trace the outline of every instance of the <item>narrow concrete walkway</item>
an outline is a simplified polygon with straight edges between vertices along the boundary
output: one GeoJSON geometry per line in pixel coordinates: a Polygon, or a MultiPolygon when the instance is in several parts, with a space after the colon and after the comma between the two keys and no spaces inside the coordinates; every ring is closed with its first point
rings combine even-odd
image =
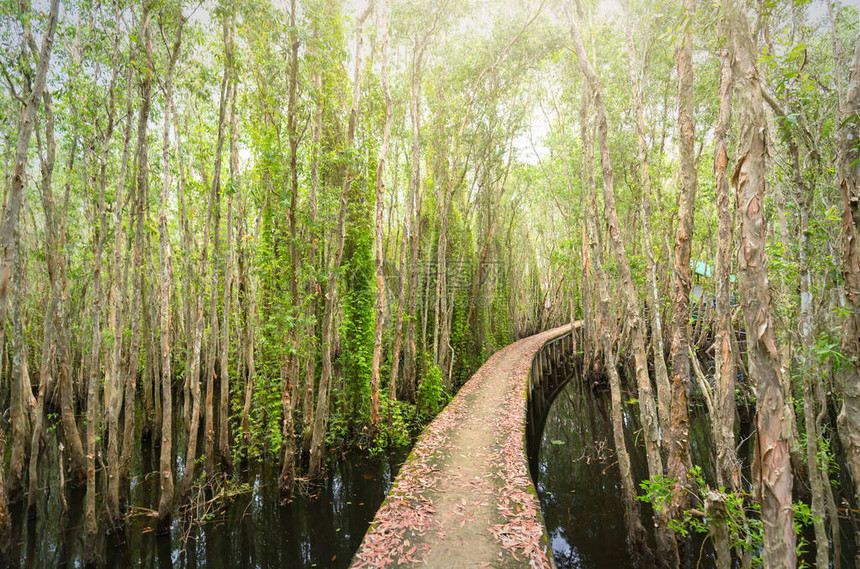
{"type": "Polygon", "coordinates": [[[526,338],[508,346],[490,357],[423,433],[400,472],[386,500],[378,512],[352,563],[353,568],[376,568],[418,565],[423,567],[444,568],[520,567],[551,568],[540,507],[529,475],[524,439],[529,372],[534,354],[548,341],[568,331],[568,325],[526,338]]]}

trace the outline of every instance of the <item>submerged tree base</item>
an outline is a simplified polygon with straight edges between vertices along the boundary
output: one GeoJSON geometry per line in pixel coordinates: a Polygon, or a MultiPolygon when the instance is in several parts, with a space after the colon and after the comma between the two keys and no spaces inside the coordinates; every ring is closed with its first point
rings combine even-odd
{"type": "MultiPolygon", "coordinates": [[[[258,465],[237,473],[235,479],[219,487],[195,485],[199,490],[190,497],[190,507],[175,517],[168,533],[160,536],[155,530],[158,499],[157,478],[154,471],[147,471],[157,463],[157,454],[144,450],[135,460],[145,474],[133,476],[129,510],[125,520],[125,531],[102,534],[96,544],[96,566],[111,567],[149,566],[231,568],[246,564],[263,567],[317,567],[346,568],[409,450],[405,447],[385,455],[373,456],[359,452],[331,452],[326,461],[327,476],[316,485],[298,484],[288,505],[279,506],[276,467],[258,465]]],[[[12,530],[9,535],[13,545],[7,560],[9,567],[81,566],[84,560],[82,519],[83,491],[69,487],[66,493],[68,509],[64,515],[55,477],[39,500],[35,516],[28,516],[22,503],[12,504],[12,530]],[[56,536],[56,540],[45,540],[43,536],[56,536]]]]}

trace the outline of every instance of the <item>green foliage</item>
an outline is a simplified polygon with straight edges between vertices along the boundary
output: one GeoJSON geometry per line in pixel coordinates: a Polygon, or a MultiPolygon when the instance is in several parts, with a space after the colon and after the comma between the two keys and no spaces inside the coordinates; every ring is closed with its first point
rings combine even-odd
{"type": "MultiPolygon", "coordinates": [[[[686,538],[692,533],[709,535],[716,520],[709,515],[705,504],[707,500],[719,501],[723,506],[725,517],[722,521],[727,525],[731,547],[751,555],[754,568],[762,566],[761,549],[763,545],[763,529],[760,504],[752,500],[749,494],[742,492],[732,492],[722,489],[718,491],[710,488],[706,482],[701,467],[695,466],[690,472],[693,483],[691,490],[698,503],[696,507],[683,511],[680,516],[671,520],[668,525],[669,529],[686,538]]],[[[671,503],[676,481],[670,477],[659,476],[643,481],[640,485],[644,492],[638,499],[651,505],[659,513],[671,503]]],[[[803,537],[804,528],[814,521],[810,507],[801,501],[793,504],[795,530],[798,536],[797,551],[798,556],[804,553],[808,544],[803,537]]]]}
{"type": "Polygon", "coordinates": [[[818,463],[817,467],[827,471],[830,476],[830,483],[834,488],[838,488],[839,484],[838,473],[839,475],[839,466],[836,460],[835,454],[831,449],[831,441],[829,437],[822,436],[818,441],[818,450],[816,458],[818,463]]]}
{"type": "Polygon", "coordinates": [[[804,529],[812,525],[816,521],[809,505],[802,502],[796,502],[792,504],[792,508],[794,515],[794,524],[795,532],[798,537],[796,547],[796,553],[798,557],[798,568],[805,568],[809,566],[803,561],[802,557],[807,551],[808,543],[804,536],[804,529]]]}
{"type": "Polygon", "coordinates": [[[283,434],[281,428],[282,409],[281,404],[281,383],[277,376],[272,375],[264,370],[258,370],[253,397],[252,413],[250,419],[250,429],[253,434],[252,448],[248,453],[269,453],[274,456],[278,456],[283,440],[283,434]]]}
{"type": "Polygon", "coordinates": [[[342,406],[333,412],[329,420],[328,429],[326,435],[326,444],[330,446],[344,443],[349,439],[350,433],[354,431],[348,416],[344,411],[342,406]]]}
{"type": "Polygon", "coordinates": [[[452,316],[451,343],[456,355],[452,372],[451,383],[453,388],[456,389],[467,381],[477,367],[477,360],[480,356],[480,351],[475,348],[473,335],[470,330],[466,328],[466,320],[470,297],[466,290],[459,290],[454,297],[454,307],[452,316]]]}
{"type": "Polygon", "coordinates": [[[345,383],[345,391],[342,395],[344,420],[348,422],[346,433],[356,433],[361,429],[369,425],[370,411],[370,383],[372,367],[375,322],[374,267],[372,250],[373,246],[372,234],[367,226],[359,226],[350,231],[348,247],[349,256],[346,262],[344,279],[345,283],[342,304],[344,316],[340,328],[340,333],[343,344],[343,351],[340,359],[342,363],[345,383]]]}
{"type": "Polygon", "coordinates": [[[422,419],[426,420],[431,418],[437,414],[444,400],[445,395],[443,386],[442,373],[438,366],[432,365],[423,376],[418,387],[416,398],[416,409],[418,416],[422,419]]]}
{"type": "Polygon", "coordinates": [[[380,397],[380,425],[370,450],[374,454],[379,454],[388,449],[405,446],[411,443],[412,439],[407,418],[414,415],[416,408],[407,402],[392,400],[387,397],[380,397]]]}
{"type": "MultiPolygon", "coordinates": [[[[722,502],[725,512],[725,520],[731,545],[753,555],[753,564],[757,567],[761,567],[761,558],[757,556],[760,552],[763,536],[763,527],[760,520],[760,505],[750,500],[748,494],[711,490],[705,482],[701,467],[696,466],[689,472],[694,482],[693,494],[699,503],[697,508],[693,508],[683,511],[679,517],[671,520],[668,525],[669,529],[686,538],[690,533],[709,534],[715,521],[706,513],[707,509],[703,505],[707,497],[722,502]]],[[[677,481],[667,477],[659,477],[655,480],[645,480],[641,485],[645,493],[639,500],[650,503],[658,512],[669,505],[677,481]]]]}
{"type": "Polygon", "coordinates": [[[826,332],[822,332],[816,339],[815,345],[813,347],[813,352],[821,363],[832,365],[834,372],[852,364],[841,351],[841,340],[826,332]]]}
{"type": "Polygon", "coordinates": [[[640,486],[645,493],[644,495],[638,497],[638,500],[651,504],[655,511],[660,513],[671,504],[672,497],[674,492],[675,480],[665,476],[657,475],[649,479],[643,480],[640,486]]]}
{"type": "MultiPolygon", "coordinates": [[[[322,348],[339,351],[331,386],[328,443],[365,445],[376,451],[405,444],[491,353],[521,335],[559,323],[570,312],[581,314],[594,293],[583,257],[583,149],[576,112],[583,84],[569,51],[566,22],[543,13],[530,29],[517,36],[535,4],[394,3],[390,37],[395,64],[389,70],[394,122],[384,179],[385,265],[398,270],[405,236],[404,263],[419,265],[406,314],[421,365],[415,405],[380,398],[380,430],[369,440],[370,377],[375,324],[373,207],[385,104],[382,96],[376,15],[365,22],[366,48],[358,117],[351,117],[353,6],[331,0],[301,1],[293,27],[287,7],[273,2],[223,2],[196,7],[171,1],[151,4],[152,70],[143,44],[141,3],[72,1],[62,10],[48,76],[57,147],[51,188],[60,236],[64,306],[56,315],[67,353],[55,354],[74,383],[94,350],[119,348],[124,371],[151,373],[160,328],[154,297],[159,289],[156,209],[163,175],[169,183],[167,218],[171,257],[172,355],[176,399],[191,372],[189,348],[198,300],[207,323],[222,317],[226,261],[235,268],[232,313],[227,315],[231,414],[226,425],[239,457],[277,457],[283,445],[282,396],[297,362],[319,361],[322,348]],[[350,180],[346,237],[333,317],[339,332],[334,346],[318,345],[321,289],[340,241],[335,229],[345,177],[350,180]],[[447,238],[448,303],[452,372],[421,360],[434,350],[438,275],[431,273],[442,234],[447,238]],[[247,376],[239,359],[247,332],[255,361],[248,445],[239,432],[247,376]],[[175,73],[172,106],[164,83],[171,38],[183,17],[188,17],[175,73]],[[411,238],[405,234],[406,197],[413,165],[420,173],[411,238]],[[413,77],[421,84],[418,161],[411,154],[413,77]],[[227,48],[220,23],[235,21],[234,66],[226,76],[227,48]],[[113,329],[112,306],[94,305],[96,286],[119,307],[121,329],[113,329]],[[149,75],[155,82],[144,114],[141,85],[149,75]],[[227,247],[227,202],[233,203],[233,242],[227,247]],[[219,111],[227,86],[235,98],[223,117],[219,111]],[[143,324],[138,346],[131,348],[131,326],[143,324]],[[234,121],[239,164],[230,160],[234,121]],[[142,259],[135,254],[138,227],[143,232],[142,259]],[[464,26],[486,7],[481,26],[464,26]],[[96,267],[95,243],[104,245],[101,266],[96,267]],[[297,68],[290,58],[292,41],[299,44],[297,68]],[[351,118],[356,142],[345,144],[351,118]],[[92,333],[101,309],[101,339],[92,333]],[[424,69],[412,59],[421,45],[424,69]]],[[[761,24],[769,40],[757,59],[763,83],[787,111],[773,119],[767,174],[767,200],[769,265],[780,341],[793,341],[801,251],[807,253],[817,335],[811,356],[832,372],[853,364],[844,352],[841,325],[851,313],[836,306],[843,279],[838,241],[844,212],[834,180],[840,151],[834,137],[840,127],[854,124],[837,116],[846,73],[838,65],[853,46],[857,15],[853,7],[836,9],[837,26],[827,34],[802,6],[809,0],[765,1],[761,24]],[[798,177],[787,149],[792,140],[800,145],[798,177]],[[809,230],[800,231],[801,212],[809,218],[809,230]]],[[[688,25],[697,34],[696,115],[699,125],[715,124],[720,14],[718,3],[704,3],[694,19],[682,17],[676,1],[632,4],[637,24],[632,40],[648,61],[639,74],[648,132],[648,170],[652,183],[651,240],[664,307],[668,304],[672,241],[678,200],[676,140],[673,48],[688,25]]],[[[609,116],[608,139],[615,166],[615,192],[634,281],[641,295],[647,260],[639,214],[645,200],[632,169],[637,160],[630,78],[621,27],[599,9],[584,27],[596,60],[609,116]]],[[[51,260],[46,240],[49,219],[38,179],[48,140],[47,97],[34,120],[38,134],[30,144],[20,240],[25,276],[25,352],[37,370],[47,329],[51,260]]],[[[5,162],[11,165],[23,90],[34,74],[35,56],[20,43],[29,24],[38,43],[44,31],[45,10],[5,3],[0,55],[6,86],[0,93],[5,162]]],[[[711,130],[700,127],[694,258],[713,258],[716,220],[711,130]]],[[[760,543],[759,513],[749,496],[719,492],[729,509],[734,540],[760,543]]],[[[674,481],[660,477],[644,482],[645,500],[661,511],[672,497],[674,481]]],[[[832,426],[823,425],[817,466],[837,475],[832,426]]],[[[674,525],[679,532],[707,531],[708,521],[688,512],[674,525]]],[[[158,419],[150,397],[133,411],[150,425],[158,419]]],[[[202,360],[221,347],[205,328],[202,360]]],[[[601,168],[597,155],[591,164],[602,213],[601,168]]],[[[616,258],[602,259],[613,285],[619,278],[616,258]]],[[[694,489],[701,502],[710,490],[696,471],[694,489]]],[[[737,403],[749,406],[751,391],[739,382],[737,403]]],[[[808,523],[809,509],[795,507],[798,524],[808,523]]],[[[388,289],[386,315],[401,300],[388,289]]],[[[46,429],[55,431],[59,417],[50,412],[46,429]]],[[[827,395],[838,404],[841,391],[827,395]]]]}

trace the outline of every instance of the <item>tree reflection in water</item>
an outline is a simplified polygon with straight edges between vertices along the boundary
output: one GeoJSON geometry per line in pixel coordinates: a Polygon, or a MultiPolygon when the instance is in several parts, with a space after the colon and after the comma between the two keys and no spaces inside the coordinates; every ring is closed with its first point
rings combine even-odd
{"type": "MultiPolygon", "coordinates": [[[[556,563],[559,568],[603,569],[608,568],[627,568],[648,569],[654,566],[649,558],[631,550],[628,541],[619,475],[612,437],[612,428],[608,411],[609,391],[592,391],[574,371],[574,376],[559,392],[547,413],[543,432],[531,434],[530,462],[556,563]]],[[[626,439],[637,487],[647,474],[643,445],[639,436],[638,405],[634,393],[625,390],[623,408],[626,439]]],[[[710,471],[706,433],[699,429],[701,421],[691,417],[691,451],[695,462],[710,471]]],[[[702,539],[696,539],[686,550],[694,555],[693,566],[699,561],[702,569],[713,567],[709,545],[702,549],[702,539]]],[[[650,509],[643,504],[644,526],[651,529],[650,509]]]]}

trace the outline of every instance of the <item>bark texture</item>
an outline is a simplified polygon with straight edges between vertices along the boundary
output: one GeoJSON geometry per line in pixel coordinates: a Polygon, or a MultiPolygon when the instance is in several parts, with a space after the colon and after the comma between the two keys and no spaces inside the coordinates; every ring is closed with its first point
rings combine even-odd
{"type": "Polygon", "coordinates": [[[740,465],[736,456],[734,428],[735,420],[735,395],[736,369],[733,348],[734,327],[732,321],[731,290],[731,256],[734,245],[731,193],[728,171],[729,160],[727,147],[729,131],[731,127],[733,86],[730,53],[725,47],[720,54],[720,77],[718,121],[715,131],[714,169],[717,200],[718,232],[718,248],[716,262],[716,325],[714,357],[715,361],[715,395],[714,408],[716,413],[712,421],[717,463],[717,477],[719,485],[734,491],[740,489],[740,465]]]}
{"type": "Polygon", "coordinates": [[[683,488],[686,484],[691,464],[689,448],[689,424],[687,390],[691,380],[689,352],[690,347],[688,324],[690,316],[691,262],[691,245],[697,183],[694,122],[693,63],[692,59],[693,43],[692,25],[695,13],[695,0],[684,0],[684,29],[681,44],[677,52],[678,93],[680,140],[680,190],[674,248],[673,283],[672,287],[671,394],[670,425],[667,464],[667,474],[678,483],[672,503],[673,514],[689,506],[690,496],[683,488]]]}
{"type": "Polygon", "coordinates": [[[164,113],[163,125],[162,174],[158,228],[159,233],[160,283],[159,295],[160,333],[160,363],[162,406],[161,446],[160,450],[159,469],[160,495],[157,518],[157,531],[164,533],[169,532],[174,496],[174,484],[172,468],[173,428],[173,407],[171,365],[171,348],[172,316],[171,298],[172,266],[167,217],[170,195],[171,180],[170,169],[170,109],[172,105],[174,68],[179,55],[184,21],[180,20],[170,55],[165,85],[168,112],[164,113]]]}
{"type": "Polygon", "coordinates": [[[580,122],[583,151],[582,183],[587,192],[587,209],[584,213],[587,220],[588,249],[594,262],[592,266],[597,293],[596,314],[599,328],[604,332],[599,334],[610,387],[610,414],[613,433],[613,439],[620,472],[622,498],[629,537],[635,551],[645,547],[646,537],[633,480],[630,458],[624,435],[624,424],[621,397],[621,388],[612,338],[609,333],[613,327],[610,321],[611,307],[607,280],[603,267],[603,256],[600,246],[600,235],[596,221],[598,217],[597,201],[592,170],[594,143],[590,132],[591,126],[588,119],[590,102],[593,93],[591,87],[586,87],[583,92],[580,114],[580,122]]]}
{"type": "Polygon", "coordinates": [[[842,116],[841,127],[838,132],[838,180],[842,204],[842,268],[847,314],[842,323],[842,352],[851,364],[841,367],[838,375],[842,396],[842,407],[838,416],[838,429],[855,492],[855,508],[860,502],[860,159],[860,93],[860,35],[857,36],[849,71],[847,90],[842,106],[842,116]]]}
{"type": "Polygon", "coordinates": [[[786,424],[786,397],[780,377],[780,354],[775,331],[768,274],[768,260],[766,252],[767,226],[764,216],[764,199],[766,178],[764,124],[761,89],[756,64],[754,47],[746,18],[736,6],[729,5],[729,16],[733,53],[733,71],[738,104],[740,132],[738,140],[737,164],[732,179],[740,223],[739,289],[747,336],[749,372],[756,394],[756,450],[753,468],[754,487],[760,494],[762,523],[764,528],[763,562],[765,567],[795,568],[796,563],[792,500],[792,473],[789,448],[790,425],[786,424]]]}

